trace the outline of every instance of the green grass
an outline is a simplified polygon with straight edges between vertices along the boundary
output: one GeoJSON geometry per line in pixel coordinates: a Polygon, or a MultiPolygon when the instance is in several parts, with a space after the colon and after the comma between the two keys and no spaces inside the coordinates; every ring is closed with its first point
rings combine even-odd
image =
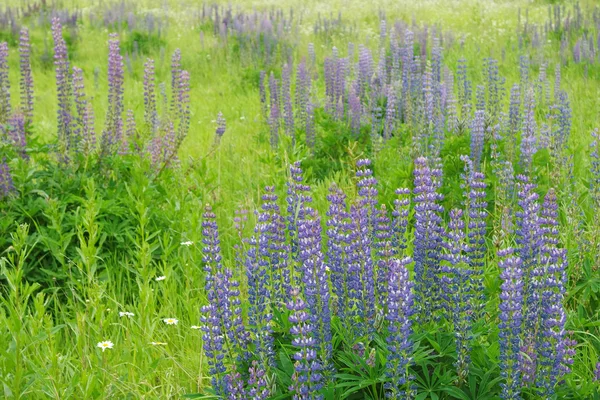
{"type": "MultiPolygon", "coordinates": [[[[181,148],[182,169],[169,171],[154,181],[144,173],[148,167],[135,158],[127,159],[106,176],[97,171],[79,171],[73,176],[47,174],[45,160],[12,162],[17,187],[27,195],[27,202],[1,208],[1,230],[14,236],[1,238],[3,284],[0,311],[0,391],[6,399],[97,399],[181,398],[184,394],[202,392],[210,385],[202,350],[202,332],[191,327],[200,324],[200,308],[206,301],[202,268],[201,222],[204,205],[211,204],[217,213],[225,265],[234,266],[234,246],[239,240],[232,220],[237,209],[250,210],[244,236],[251,236],[264,185],[275,185],[280,198],[284,198],[289,164],[301,159],[317,210],[325,216],[327,189],[334,181],[354,198],[354,162],[371,153],[367,138],[356,141],[324,115],[318,115],[318,144],[314,154],[302,144],[272,150],[261,114],[257,83],[261,68],[280,74],[282,59],[267,66],[245,56],[243,50],[227,47],[206,28],[201,42],[201,26],[187,2],[137,1],[137,12],[164,15],[170,24],[160,37],[139,31],[120,31],[123,51],[132,51],[137,41],[141,57],[131,61],[132,73],[125,67],[125,108],[133,110],[138,121],[143,121],[143,64],[147,56],[156,60],[157,82],[170,82],[170,56],[177,47],[182,51],[182,67],[191,74],[191,129],[181,148]],[[214,147],[215,118],[220,110],[227,120],[227,130],[218,148],[214,147]],[[110,339],[115,347],[102,352],[95,344],[110,339]],[[178,325],[165,325],[163,318],[178,318],[178,325]],[[119,317],[122,311],[135,313],[133,317],[119,317]],[[189,240],[195,243],[189,247],[179,244],[189,240]]],[[[455,34],[454,46],[444,51],[444,62],[454,71],[459,58],[466,57],[475,85],[480,82],[483,56],[499,58],[500,75],[506,78],[506,89],[518,80],[517,7],[528,7],[530,22],[545,20],[548,2],[502,1],[382,1],[282,2],[245,0],[235,4],[245,8],[293,7],[297,16],[302,15],[300,34],[287,36],[296,62],[307,55],[307,43],[314,42],[321,76],[323,59],[334,45],[345,55],[347,42],[377,44],[379,32],[378,10],[384,10],[389,21],[396,19],[439,25],[455,34]],[[342,9],[344,20],[356,24],[358,33],[337,35],[329,39],[312,36],[312,25],[318,16],[336,15],[342,9]],[[457,41],[464,35],[466,44],[461,48],[457,41]]],[[[598,301],[597,248],[582,254],[573,214],[563,211],[561,237],[570,253],[570,276],[591,276],[595,285],[573,279],[569,294],[569,329],[575,329],[579,344],[570,386],[589,389],[593,366],[599,357],[598,321],[589,320],[598,301]]],[[[568,91],[574,115],[570,146],[580,203],[585,204],[590,160],[587,154],[591,130],[598,125],[600,104],[599,64],[590,65],[585,76],[584,66],[570,63],[562,67],[562,86],[568,91]]],[[[95,2],[64,1],[66,7],[80,6],[84,16],[75,39],[66,34],[71,64],[84,70],[87,94],[93,98],[97,133],[101,133],[107,105],[107,42],[110,31],[88,23],[95,2]]],[[[52,62],[42,58],[46,51],[52,56],[52,39],[48,26],[31,28],[35,97],[32,143],[39,149],[56,138],[56,86],[52,62]]],[[[391,208],[395,188],[412,186],[412,162],[410,150],[396,137],[374,158],[374,172],[380,183],[380,200],[391,208]]],[[[464,135],[448,142],[444,155],[446,207],[460,205],[458,154],[469,154],[469,141],[464,135]]],[[[18,101],[18,43],[0,30],[0,41],[9,39],[13,105],[18,101]]],[[[534,55],[549,62],[548,75],[552,76],[560,42],[552,42],[534,55]]],[[[547,156],[537,155],[535,173],[543,193],[549,185],[547,156]]],[[[498,291],[496,260],[490,260],[488,290],[498,291]]],[[[493,338],[481,338],[482,346],[494,342],[493,338]]],[[[316,85],[323,91],[322,77],[316,85]]]]}

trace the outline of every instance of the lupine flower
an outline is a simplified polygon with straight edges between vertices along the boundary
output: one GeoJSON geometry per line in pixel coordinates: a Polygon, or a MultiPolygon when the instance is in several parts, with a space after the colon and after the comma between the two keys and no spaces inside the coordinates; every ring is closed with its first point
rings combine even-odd
{"type": "Polygon", "coordinates": [[[594,373],[594,381],[600,381],[600,363],[599,361],[596,365],[594,373]]]}
{"type": "Polygon", "coordinates": [[[181,53],[180,49],[176,49],[173,54],[171,60],[171,94],[170,113],[174,118],[177,113],[179,108],[179,96],[181,73],[182,72],[181,65],[181,53]]]}
{"type": "Polygon", "coordinates": [[[219,112],[217,116],[217,121],[216,119],[217,127],[215,133],[216,134],[215,139],[216,143],[220,142],[221,137],[223,136],[226,130],[226,121],[221,112],[219,112]]]}
{"type": "Polygon", "coordinates": [[[555,191],[551,188],[545,197],[541,212],[540,227],[543,236],[540,252],[539,262],[544,270],[540,287],[542,308],[541,313],[541,319],[538,342],[539,356],[539,368],[537,376],[536,385],[540,390],[539,394],[543,397],[553,396],[556,385],[568,369],[568,341],[565,330],[566,314],[563,304],[567,279],[566,272],[566,250],[558,248],[558,206],[555,191]]]}
{"type": "Polygon", "coordinates": [[[247,398],[254,400],[267,400],[270,396],[270,391],[267,385],[267,381],[265,375],[266,373],[264,368],[261,368],[255,359],[249,369],[249,372],[247,398]]]}
{"type": "Polygon", "coordinates": [[[306,125],[305,129],[306,135],[306,141],[308,146],[314,149],[315,141],[315,118],[314,113],[315,105],[309,100],[306,107],[306,125]]]}
{"type": "Polygon", "coordinates": [[[278,85],[273,73],[271,72],[269,80],[270,96],[270,110],[269,123],[271,130],[271,146],[276,148],[278,141],[279,130],[280,120],[280,105],[278,85]]]}
{"type": "Polygon", "coordinates": [[[109,41],[108,76],[108,107],[105,125],[102,135],[102,141],[101,145],[102,153],[106,155],[111,154],[118,149],[114,146],[120,145],[123,134],[123,122],[122,118],[123,108],[123,85],[124,81],[123,62],[123,58],[120,53],[120,43],[117,34],[111,34],[109,41]]]}
{"type": "Polygon", "coordinates": [[[294,392],[293,400],[311,399],[318,400],[324,398],[318,392],[323,385],[322,365],[317,358],[317,342],[315,338],[315,328],[311,323],[311,317],[307,311],[307,305],[299,295],[299,291],[296,289],[291,292],[292,299],[287,306],[292,313],[289,318],[290,322],[293,324],[290,332],[294,337],[291,344],[299,349],[293,356],[295,362],[294,367],[295,371],[292,377],[292,384],[289,389],[294,392]]]}
{"type": "Polygon", "coordinates": [[[0,199],[4,199],[15,190],[15,189],[11,173],[10,168],[4,157],[0,163],[0,199]]]}
{"type": "MultiPolygon", "coordinates": [[[[306,109],[310,100],[311,80],[310,72],[308,70],[304,58],[298,65],[296,73],[295,102],[296,114],[296,118],[300,126],[305,126],[307,122],[306,120],[307,116],[306,109]]],[[[261,102],[262,100],[262,92],[261,94],[261,102]]]]}
{"type": "Polygon", "coordinates": [[[393,231],[392,241],[393,253],[397,256],[404,256],[407,248],[407,235],[408,219],[410,211],[410,189],[406,188],[398,188],[395,192],[399,199],[394,200],[394,209],[392,213],[393,220],[392,223],[392,233],[393,231]]]}
{"type": "Polygon", "coordinates": [[[387,99],[386,114],[384,132],[384,139],[390,139],[395,128],[396,114],[396,100],[395,89],[390,85],[387,92],[387,99]]]}
{"type": "MultiPolygon", "coordinates": [[[[178,97],[177,107],[178,105],[177,114],[179,122],[177,132],[176,145],[176,149],[179,149],[188,132],[190,124],[190,99],[189,95],[190,89],[190,76],[188,71],[182,70],[180,73],[178,91],[175,93],[178,97]]],[[[172,96],[176,95],[173,92],[172,96]]]]}
{"type": "Polygon", "coordinates": [[[5,127],[0,126],[0,131],[3,131],[4,136],[12,145],[23,159],[27,159],[29,158],[26,152],[26,143],[25,120],[24,115],[19,113],[15,113],[9,117],[5,127]]]}
{"type": "Polygon", "coordinates": [[[323,254],[321,248],[321,226],[320,219],[315,210],[308,208],[303,218],[298,221],[298,232],[299,252],[298,256],[300,264],[301,280],[304,293],[310,314],[310,319],[313,331],[314,349],[317,350],[321,365],[325,368],[329,367],[332,350],[331,337],[332,339],[331,326],[330,297],[329,281],[325,267],[323,254]]]}
{"type": "Polygon", "coordinates": [[[461,104],[461,119],[466,120],[470,114],[471,100],[472,95],[471,82],[468,78],[467,71],[466,60],[462,58],[458,60],[457,74],[458,92],[459,103],[461,104]]]}
{"type": "Polygon", "coordinates": [[[415,168],[414,172],[415,178],[414,198],[415,206],[415,237],[414,241],[415,281],[417,301],[422,321],[430,321],[435,310],[439,308],[439,260],[442,236],[441,218],[440,214],[444,210],[438,203],[443,197],[437,191],[441,184],[441,170],[429,167],[427,158],[418,158],[415,162],[415,168]]]}
{"type": "Polygon", "coordinates": [[[76,115],[74,119],[73,138],[73,142],[85,155],[89,155],[95,148],[96,139],[95,134],[93,110],[90,103],[87,99],[85,93],[83,71],[77,67],[73,67],[72,81],[76,115]]]}
{"type": "Polygon", "coordinates": [[[11,113],[10,90],[9,72],[8,59],[8,46],[6,42],[0,42],[0,124],[5,122],[8,118],[11,113]]]}
{"type": "Polygon", "coordinates": [[[396,256],[394,247],[392,246],[393,236],[391,221],[387,215],[387,211],[384,204],[380,209],[376,210],[374,218],[373,239],[373,248],[375,249],[376,261],[376,283],[377,287],[376,296],[376,303],[378,307],[378,311],[384,311],[386,307],[387,297],[387,285],[389,278],[390,265],[392,261],[392,257],[396,256]]]}
{"type": "Polygon", "coordinates": [[[268,122],[269,118],[267,98],[265,83],[266,74],[264,70],[261,70],[260,73],[259,84],[259,88],[261,107],[262,113],[264,120],[268,122]]]}
{"type": "Polygon", "coordinates": [[[527,170],[531,169],[532,159],[537,150],[536,146],[537,136],[537,125],[534,114],[535,103],[534,93],[532,89],[529,89],[525,98],[525,107],[522,132],[521,141],[521,165],[527,170]]]}
{"type": "Polygon", "coordinates": [[[504,380],[501,384],[502,392],[501,397],[506,400],[519,399],[522,385],[522,379],[518,359],[520,352],[521,335],[524,301],[524,278],[521,259],[514,255],[514,249],[500,250],[498,254],[501,259],[499,266],[501,270],[500,277],[502,281],[500,299],[500,323],[499,327],[500,357],[500,365],[501,375],[504,380]]]}
{"type": "Polygon", "coordinates": [[[508,150],[507,148],[508,156],[508,160],[512,161],[514,158],[516,150],[517,136],[521,129],[521,97],[520,88],[518,84],[512,86],[510,93],[509,116],[509,123],[508,150]]]}
{"type": "MultiPolygon", "coordinates": [[[[21,108],[25,116],[26,122],[31,122],[33,117],[33,108],[34,104],[33,99],[33,82],[30,59],[30,49],[29,30],[23,26],[20,33],[19,49],[20,63],[20,84],[21,108]]],[[[2,115],[1,110],[0,115],[2,115]]]]}
{"type": "Polygon", "coordinates": [[[144,120],[153,133],[158,129],[158,116],[156,108],[155,81],[155,77],[154,60],[150,59],[147,59],[144,65],[144,120]]]}
{"type": "Polygon", "coordinates": [[[481,160],[484,147],[485,130],[485,111],[479,109],[475,111],[475,116],[473,120],[471,132],[471,158],[476,169],[479,169],[480,167],[481,160]]]}
{"type": "Polygon", "coordinates": [[[474,293],[472,281],[473,270],[469,268],[468,247],[465,231],[465,223],[462,210],[453,208],[450,212],[450,218],[443,245],[446,251],[440,258],[446,262],[441,268],[444,275],[441,280],[444,291],[443,296],[445,300],[447,315],[453,325],[457,354],[456,368],[459,382],[465,382],[468,377],[471,361],[470,357],[472,334],[471,328],[474,311],[474,293]]]}
{"type": "Polygon", "coordinates": [[[345,315],[349,311],[348,296],[348,275],[346,259],[347,259],[346,250],[348,246],[348,221],[349,215],[346,209],[346,195],[336,186],[334,185],[329,188],[329,194],[327,197],[329,204],[327,226],[327,264],[331,269],[331,283],[334,295],[332,306],[336,314],[343,320],[345,315]]]}
{"type": "Polygon", "coordinates": [[[103,353],[106,349],[112,349],[114,346],[113,342],[108,340],[109,341],[104,341],[97,343],[97,347],[101,349],[103,353]]]}
{"type": "Polygon", "coordinates": [[[287,63],[285,63],[282,72],[282,84],[281,91],[283,106],[283,116],[285,131],[288,136],[292,137],[292,140],[294,140],[294,119],[292,102],[291,91],[291,72],[289,67],[287,63]]]}
{"type": "Polygon", "coordinates": [[[388,291],[388,310],[385,316],[388,323],[388,333],[387,340],[389,353],[386,366],[386,374],[390,380],[385,385],[387,398],[398,400],[413,398],[415,392],[410,383],[414,378],[410,373],[409,369],[413,362],[412,350],[413,344],[410,338],[412,334],[412,317],[415,311],[414,306],[413,284],[409,279],[409,273],[406,267],[412,260],[408,257],[400,260],[392,259],[390,270],[388,291]]]}
{"type": "MultiPolygon", "coordinates": [[[[66,44],[62,34],[62,27],[58,18],[54,18],[52,22],[52,33],[54,41],[54,62],[56,73],[56,78],[58,102],[58,135],[59,141],[65,150],[71,149],[71,128],[72,120],[71,103],[72,87],[71,89],[70,70],[66,44]]],[[[65,160],[67,157],[67,153],[61,155],[65,160]]]]}
{"type": "Polygon", "coordinates": [[[469,271],[470,277],[468,290],[471,292],[474,312],[474,320],[478,319],[485,303],[484,286],[484,275],[486,248],[485,240],[487,229],[486,218],[487,214],[486,212],[487,202],[485,201],[486,193],[486,184],[484,181],[485,176],[482,172],[477,172],[468,157],[464,156],[460,158],[465,162],[464,172],[462,176],[463,181],[462,186],[465,212],[464,215],[465,221],[467,250],[469,271]]]}

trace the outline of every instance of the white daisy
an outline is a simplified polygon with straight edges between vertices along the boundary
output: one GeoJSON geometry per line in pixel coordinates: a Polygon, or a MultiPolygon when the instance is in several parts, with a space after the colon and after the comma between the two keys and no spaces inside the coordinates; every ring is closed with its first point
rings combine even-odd
{"type": "Polygon", "coordinates": [[[160,277],[156,277],[155,280],[156,281],[162,281],[166,279],[166,276],[158,276],[160,277]]]}
{"type": "Polygon", "coordinates": [[[119,312],[119,316],[122,317],[126,316],[128,317],[132,317],[136,314],[130,312],[126,312],[127,311],[123,312],[119,312]]]}
{"type": "Polygon", "coordinates": [[[167,318],[163,319],[164,323],[168,325],[176,325],[178,324],[178,320],[174,318],[167,318]]]}
{"type": "Polygon", "coordinates": [[[194,244],[192,241],[187,241],[179,243],[183,246],[187,246],[188,247],[194,244]]]}
{"type": "Polygon", "coordinates": [[[193,325],[192,324],[191,329],[198,330],[202,328],[199,326],[193,325]]]}
{"type": "Polygon", "coordinates": [[[103,341],[98,343],[97,342],[97,347],[102,349],[103,353],[106,349],[112,349],[114,345],[112,341],[103,341]]]}
{"type": "Polygon", "coordinates": [[[150,344],[154,346],[163,345],[163,346],[168,344],[164,342],[151,342],[150,344]]]}

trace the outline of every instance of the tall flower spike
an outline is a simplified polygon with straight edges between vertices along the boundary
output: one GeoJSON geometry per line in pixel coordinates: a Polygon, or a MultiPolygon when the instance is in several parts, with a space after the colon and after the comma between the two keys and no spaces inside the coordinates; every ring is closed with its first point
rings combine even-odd
{"type": "Polygon", "coordinates": [[[434,311],[440,308],[440,294],[439,281],[440,253],[442,237],[441,214],[444,208],[437,203],[444,198],[437,191],[441,184],[441,170],[429,167],[427,158],[418,158],[415,162],[414,206],[415,212],[414,266],[417,303],[419,308],[421,322],[431,321],[434,311]]]}
{"type": "Polygon", "coordinates": [[[398,400],[413,399],[415,392],[410,383],[414,378],[410,373],[409,369],[413,363],[413,344],[411,339],[412,331],[412,317],[414,313],[414,303],[413,284],[409,279],[409,273],[406,266],[412,261],[409,257],[401,259],[392,259],[388,287],[388,310],[385,315],[388,325],[387,345],[389,353],[386,366],[386,374],[390,380],[385,385],[387,398],[398,400]]]}
{"type": "Polygon", "coordinates": [[[178,109],[178,117],[179,123],[177,133],[176,144],[177,150],[179,149],[189,130],[190,122],[190,99],[189,95],[190,91],[190,76],[188,71],[183,70],[180,73],[179,86],[177,93],[178,99],[177,103],[178,109]]]}
{"type": "Polygon", "coordinates": [[[271,145],[274,149],[277,145],[279,140],[278,135],[279,135],[280,117],[280,106],[278,85],[273,73],[271,73],[269,78],[270,98],[270,110],[269,123],[271,130],[271,138],[270,136],[271,145]]]}
{"type": "Polygon", "coordinates": [[[63,154],[59,155],[65,160],[68,159],[67,151],[71,150],[71,137],[72,121],[71,100],[72,92],[70,76],[70,71],[66,43],[62,35],[62,27],[59,19],[55,17],[52,22],[52,33],[54,41],[54,61],[56,76],[58,103],[58,113],[57,117],[58,129],[57,128],[59,142],[62,148],[63,154]]]}
{"type": "MultiPolygon", "coordinates": [[[[19,50],[20,62],[20,84],[21,108],[24,114],[27,123],[31,122],[33,117],[33,108],[34,104],[33,97],[33,81],[30,58],[30,46],[29,31],[26,27],[22,27],[20,34],[19,50]]],[[[0,116],[2,113],[0,110],[0,116]]]]}
{"type": "Polygon", "coordinates": [[[158,116],[156,106],[155,81],[155,73],[154,60],[150,59],[147,59],[144,65],[144,116],[145,121],[151,132],[155,132],[158,128],[158,116]]]}
{"type": "Polygon", "coordinates": [[[295,371],[292,377],[292,384],[289,389],[294,392],[293,400],[298,400],[311,399],[316,400],[323,399],[323,396],[317,393],[323,385],[322,366],[318,360],[316,351],[317,343],[315,339],[315,329],[311,322],[311,317],[307,311],[307,305],[299,295],[299,291],[297,289],[291,292],[292,299],[287,306],[292,313],[288,320],[293,324],[290,332],[294,337],[291,344],[299,350],[293,356],[295,362],[294,367],[295,371]]]}
{"type": "Polygon", "coordinates": [[[471,132],[471,158],[476,169],[480,169],[481,160],[484,146],[485,128],[485,111],[481,110],[475,111],[475,116],[473,120],[471,132]]]}
{"type": "Polygon", "coordinates": [[[9,117],[7,124],[6,123],[5,127],[0,126],[0,131],[5,131],[4,134],[5,138],[7,138],[17,151],[22,159],[30,159],[26,153],[26,140],[25,123],[25,119],[23,115],[19,113],[16,113],[9,117]]]}
{"type": "Polygon", "coordinates": [[[10,168],[8,164],[4,158],[0,163],[0,199],[3,199],[10,195],[15,189],[10,168]]]}
{"type": "Polygon", "coordinates": [[[516,400],[521,399],[520,395],[522,384],[522,379],[518,359],[520,352],[521,335],[524,300],[524,279],[521,259],[514,254],[514,249],[508,249],[499,251],[498,255],[501,259],[499,266],[501,271],[500,276],[502,280],[500,299],[500,322],[499,326],[500,360],[501,375],[504,380],[501,384],[502,392],[501,397],[506,400],[516,400]]]}
{"type": "Polygon", "coordinates": [[[393,219],[392,224],[392,245],[394,253],[397,257],[406,255],[407,243],[407,236],[408,220],[410,212],[410,189],[406,188],[400,188],[395,190],[395,194],[399,197],[394,202],[394,210],[392,214],[393,219]]]}
{"type": "Polygon", "coordinates": [[[565,368],[568,357],[568,345],[565,328],[566,314],[563,303],[566,290],[565,286],[567,281],[566,270],[566,250],[558,247],[558,206],[555,191],[551,188],[545,197],[541,212],[540,225],[543,236],[540,258],[540,262],[545,269],[541,286],[541,303],[543,304],[541,312],[541,328],[539,332],[538,344],[540,353],[539,368],[536,385],[540,390],[539,394],[544,398],[553,396],[557,384],[565,373],[565,368]]]}
{"type": "Polygon", "coordinates": [[[215,133],[215,143],[219,143],[226,130],[226,121],[221,112],[219,110],[216,121],[217,127],[215,133]]]}
{"type": "Polygon", "coordinates": [[[1,124],[7,121],[11,113],[10,88],[9,74],[8,57],[8,46],[6,42],[0,42],[0,124],[1,124]]]}
{"type": "Polygon", "coordinates": [[[105,125],[102,135],[101,152],[105,155],[111,155],[117,150],[120,145],[123,134],[123,121],[122,117],[123,109],[123,85],[124,81],[123,58],[120,53],[120,43],[117,34],[111,34],[109,41],[108,76],[108,107],[105,125]]]}
{"type": "Polygon", "coordinates": [[[445,236],[444,247],[446,251],[441,257],[445,262],[441,269],[444,274],[441,279],[443,284],[447,315],[453,326],[457,355],[456,367],[459,382],[464,383],[468,377],[471,361],[470,357],[472,334],[472,324],[474,312],[472,282],[472,270],[469,269],[467,252],[468,246],[466,242],[465,227],[462,210],[454,209],[450,211],[450,219],[445,236]]]}
{"type": "Polygon", "coordinates": [[[181,53],[180,49],[176,49],[173,54],[171,60],[171,93],[170,114],[173,118],[177,115],[179,108],[179,91],[181,86],[180,82],[182,69],[181,68],[181,53]]]}
{"type": "Polygon", "coordinates": [[[521,141],[521,159],[520,159],[522,167],[527,171],[531,171],[533,155],[538,151],[536,147],[537,137],[537,125],[534,114],[535,100],[533,89],[529,89],[525,98],[525,106],[523,123],[521,141]]]}
{"type": "Polygon", "coordinates": [[[318,353],[320,363],[324,368],[329,367],[332,350],[331,316],[330,309],[330,293],[329,282],[321,246],[321,226],[320,219],[313,209],[307,208],[304,216],[298,223],[299,258],[302,286],[310,314],[311,322],[314,332],[315,349],[318,353]]]}
{"type": "Polygon", "coordinates": [[[286,63],[283,68],[282,75],[282,86],[281,90],[283,105],[283,115],[285,131],[287,135],[291,137],[293,142],[295,140],[294,133],[294,119],[292,102],[291,91],[291,72],[290,68],[286,63]]]}
{"type": "Polygon", "coordinates": [[[346,249],[348,246],[348,221],[349,215],[347,211],[346,200],[346,196],[342,190],[334,185],[329,188],[329,194],[327,197],[329,204],[327,226],[327,264],[331,270],[331,282],[334,295],[332,306],[336,314],[343,320],[349,310],[348,297],[348,270],[346,249]]]}

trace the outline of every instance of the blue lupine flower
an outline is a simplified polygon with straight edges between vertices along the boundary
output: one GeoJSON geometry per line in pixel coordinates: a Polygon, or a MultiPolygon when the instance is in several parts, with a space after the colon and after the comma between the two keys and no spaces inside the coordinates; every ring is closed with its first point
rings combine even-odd
{"type": "Polygon", "coordinates": [[[499,326],[500,360],[501,375],[504,381],[500,384],[502,388],[501,397],[505,400],[521,399],[520,395],[522,384],[521,370],[519,364],[518,357],[521,347],[522,324],[524,304],[524,283],[523,264],[520,258],[514,254],[514,250],[510,248],[497,252],[500,259],[499,266],[501,270],[500,277],[502,279],[500,299],[500,322],[499,326]]]}
{"type": "Polygon", "coordinates": [[[412,260],[407,257],[401,260],[393,259],[390,270],[388,292],[388,309],[385,317],[388,323],[388,332],[387,341],[389,354],[387,360],[386,373],[390,381],[385,384],[386,397],[396,400],[413,398],[414,390],[411,385],[413,378],[410,374],[409,368],[413,363],[413,343],[411,339],[412,329],[412,318],[414,311],[413,283],[409,279],[409,273],[406,267],[412,260]]]}
{"type": "Polygon", "coordinates": [[[329,201],[329,206],[327,223],[327,264],[330,268],[331,272],[331,283],[334,295],[332,306],[335,314],[343,320],[346,315],[349,311],[349,303],[348,282],[349,278],[348,271],[347,255],[346,250],[348,246],[348,223],[349,215],[346,208],[346,195],[337,186],[333,185],[329,190],[330,194],[326,197],[329,201]]]}
{"type": "Polygon", "coordinates": [[[292,313],[289,318],[292,325],[290,332],[294,337],[291,344],[299,349],[293,356],[295,361],[294,366],[295,371],[292,377],[292,384],[289,389],[294,392],[293,400],[318,400],[324,397],[317,392],[322,388],[323,384],[322,365],[317,358],[317,342],[315,339],[315,328],[311,322],[312,319],[308,312],[307,304],[301,298],[297,289],[291,292],[292,299],[287,306],[292,313]]]}

